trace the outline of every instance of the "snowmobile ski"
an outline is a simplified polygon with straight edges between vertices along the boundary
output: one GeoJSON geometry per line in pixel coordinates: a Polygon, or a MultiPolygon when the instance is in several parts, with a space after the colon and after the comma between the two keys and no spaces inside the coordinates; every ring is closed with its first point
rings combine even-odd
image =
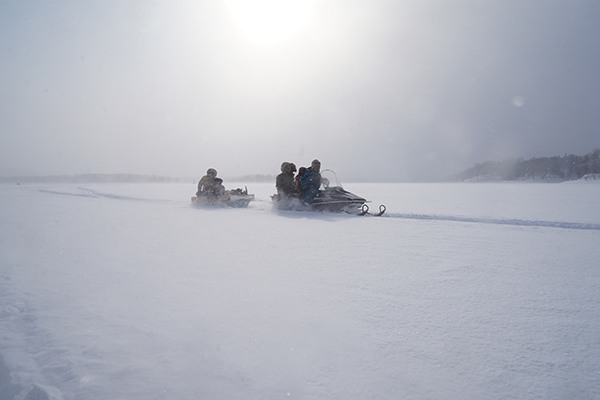
{"type": "Polygon", "coordinates": [[[357,215],[362,216],[367,215],[374,216],[378,217],[383,215],[384,214],[386,210],[386,206],[382,204],[379,207],[379,212],[375,213],[374,214],[369,212],[369,207],[366,203],[361,206],[361,210],[359,214],[357,215]]]}

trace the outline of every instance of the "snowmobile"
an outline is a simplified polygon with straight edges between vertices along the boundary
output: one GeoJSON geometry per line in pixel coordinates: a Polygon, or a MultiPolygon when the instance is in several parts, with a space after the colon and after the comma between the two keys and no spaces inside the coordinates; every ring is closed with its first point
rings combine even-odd
{"type": "Polygon", "coordinates": [[[321,171],[321,188],[311,204],[304,203],[299,195],[287,197],[283,197],[278,194],[271,196],[275,208],[281,210],[308,211],[322,211],[338,213],[344,212],[357,215],[369,215],[380,216],[385,213],[386,208],[383,204],[379,206],[379,211],[373,214],[369,212],[368,200],[346,190],[341,185],[334,171],[329,169],[321,171]]]}
{"type": "Polygon", "coordinates": [[[248,206],[250,202],[254,200],[255,198],[254,194],[249,194],[246,186],[243,190],[239,188],[227,191],[221,196],[191,196],[191,204],[196,207],[209,208],[224,208],[228,207],[237,208],[244,208],[248,206]]]}

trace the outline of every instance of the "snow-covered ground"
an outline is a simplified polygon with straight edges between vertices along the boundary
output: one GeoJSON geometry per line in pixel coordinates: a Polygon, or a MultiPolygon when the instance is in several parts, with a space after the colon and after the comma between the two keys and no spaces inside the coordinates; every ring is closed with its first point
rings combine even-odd
{"type": "MultiPolygon", "coordinates": [[[[247,184],[258,199],[246,209],[203,210],[189,207],[196,184],[94,184],[0,185],[0,400],[27,399],[127,400],[268,399],[599,399],[600,391],[600,185],[596,181],[556,184],[507,183],[487,184],[346,184],[346,189],[387,206],[388,212],[381,218],[330,214],[272,211],[269,198],[274,184],[247,184]]],[[[226,182],[228,188],[244,185],[226,182]]]]}

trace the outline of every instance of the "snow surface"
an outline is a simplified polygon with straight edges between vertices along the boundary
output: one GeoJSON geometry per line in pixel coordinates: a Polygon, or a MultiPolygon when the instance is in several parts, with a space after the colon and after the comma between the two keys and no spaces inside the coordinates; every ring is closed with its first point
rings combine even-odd
{"type": "Polygon", "coordinates": [[[272,184],[248,184],[248,190],[258,198],[246,209],[197,209],[189,206],[196,184],[94,184],[0,185],[0,400],[27,399],[178,399],[600,399],[600,185],[594,182],[557,184],[505,183],[489,184],[349,184],[344,188],[373,200],[374,207],[384,202],[389,210],[383,218],[300,212],[276,212],[271,209],[272,184]]]}

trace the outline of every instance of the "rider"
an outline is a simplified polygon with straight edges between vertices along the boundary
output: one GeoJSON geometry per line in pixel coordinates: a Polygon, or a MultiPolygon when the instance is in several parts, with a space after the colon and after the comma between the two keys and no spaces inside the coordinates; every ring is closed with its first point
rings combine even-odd
{"type": "Polygon", "coordinates": [[[217,197],[219,195],[215,192],[218,190],[216,179],[217,173],[216,169],[210,168],[207,171],[206,175],[202,177],[198,183],[198,189],[196,195],[197,196],[217,197]]]}
{"type": "Polygon", "coordinates": [[[228,193],[223,185],[223,180],[220,178],[215,178],[213,187],[212,191],[212,195],[213,197],[218,199],[219,200],[229,200],[230,198],[230,194],[228,193]]]}
{"type": "Polygon", "coordinates": [[[285,197],[289,197],[295,195],[294,173],[296,172],[296,168],[295,164],[287,162],[283,162],[281,165],[281,172],[276,178],[276,186],[278,194],[281,199],[285,197]]]}
{"type": "Polygon", "coordinates": [[[308,167],[305,172],[300,181],[301,188],[305,192],[302,199],[306,204],[311,204],[316,196],[321,185],[321,178],[320,169],[321,165],[320,160],[316,159],[311,162],[311,167],[308,167]]]}
{"type": "Polygon", "coordinates": [[[301,197],[304,192],[301,186],[301,179],[305,172],[307,168],[305,167],[301,167],[298,169],[298,173],[296,176],[294,180],[295,190],[301,197]]]}

